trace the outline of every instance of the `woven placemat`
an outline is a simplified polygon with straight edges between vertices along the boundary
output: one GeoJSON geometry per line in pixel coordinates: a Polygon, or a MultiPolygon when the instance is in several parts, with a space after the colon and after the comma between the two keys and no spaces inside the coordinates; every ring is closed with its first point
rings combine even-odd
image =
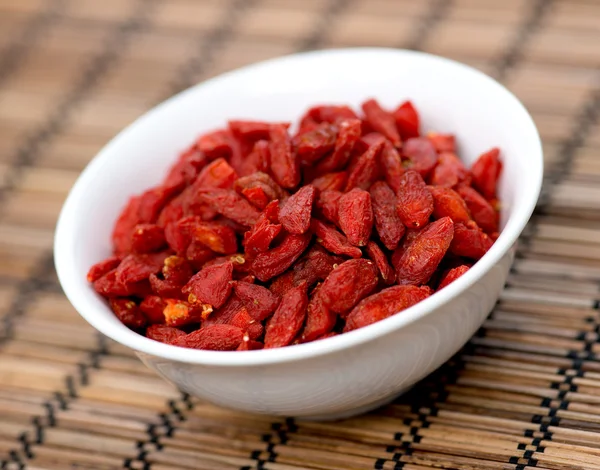
{"type": "Polygon", "coordinates": [[[237,0],[0,0],[0,403],[0,468],[5,469],[266,469],[270,470],[319,469],[600,469],[600,35],[600,1],[586,0],[237,0]],[[138,115],[172,94],[212,75],[259,60],[301,50],[354,45],[392,46],[429,51],[474,65],[505,83],[530,108],[545,142],[546,174],[542,199],[522,239],[509,282],[496,308],[481,330],[459,354],[396,403],[364,416],[335,423],[307,423],[225,411],[178,392],[149,371],[126,349],[100,336],[77,315],[62,294],[54,273],[51,248],[54,224],[66,193],[86,163],[107,140],[138,115]]]}

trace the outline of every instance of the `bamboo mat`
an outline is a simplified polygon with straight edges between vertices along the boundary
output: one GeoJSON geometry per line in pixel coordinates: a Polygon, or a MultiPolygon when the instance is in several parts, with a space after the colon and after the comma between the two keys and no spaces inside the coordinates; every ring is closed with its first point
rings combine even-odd
{"type": "Polygon", "coordinates": [[[157,0],[0,0],[0,353],[0,468],[9,470],[100,469],[340,469],[600,469],[600,1],[587,0],[157,0]],[[96,334],[68,305],[54,275],[51,248],[54,224],[61,204],[77,175],[101,146],[127,123],[171,94],[218,73],[252,62],[301,50],[356,45],[392,46],[422,50],[458,59],[493,75],[515,92],[531,111],[543,137],[547,169],[543,197],[523,237],[509,283],[493,313],[475,337],[457,356],[396,403],[364,416],[340,422],[320,424],[248,415],[223,410],[181,394],[143,367],[132,352],[96,334]]]}

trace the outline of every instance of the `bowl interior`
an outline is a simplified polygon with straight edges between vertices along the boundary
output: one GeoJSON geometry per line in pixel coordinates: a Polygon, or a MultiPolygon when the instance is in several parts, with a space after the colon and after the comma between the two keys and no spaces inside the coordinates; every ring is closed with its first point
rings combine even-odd
{"type": "MultiPolygon", "coordinates": [[[[137,349],[159,354],[178,349],[153,342],[131,332],[119,322],[86,282],[85,275],[90,266],[111,254],[110,236],[115,219],[128,198],[158,183],[178,155],[202,132],[224,126],[228,119],[236,118],[296,121],[309,106],[320,103],[350,104],[357,108],[364,99],[374,97],[391,109],[407,98],[412,100],[421,115],[423,132],[430,130],[457,134],[460,155],[468,164],[494,145],[501,147],[504,169],[499,191],[503,202],[502,222],[504,231],[492,250],[466,275],[441,293],[422,303],[430,306],[448,296],[456,295],[479,277],[513,244],[530,216],[538,196],[542,172],[542,161],[540,140],[531,118],[518,100],[503,87],[478,71],[449,60],[415,52],[381,49],[351,49],[315,52],[275,59],[223,75],[183,92],[149,112],[123,131],[102,150],[81,175],[64,206],[57,229],[55,251],[58,274],[65,292],[77,310],[102,332],[137,349]]],[[[349,337],[364,334],[360,330],[321,343],[342,344],[349,337]]],[[[286,349],[300,351],[283,354],[304,354],[317,343],[286,349]]],[[[236,356],[269,355],[273,351],[258,351],[236,356]]],[[[424,314],[427,308],[420,305],[413,308],[415,315],[424,314]]],[[[211,353],[232,358],[233,354],[211,353]]],[[[193,351],[205,355],[210,352],[193,351]]]]}

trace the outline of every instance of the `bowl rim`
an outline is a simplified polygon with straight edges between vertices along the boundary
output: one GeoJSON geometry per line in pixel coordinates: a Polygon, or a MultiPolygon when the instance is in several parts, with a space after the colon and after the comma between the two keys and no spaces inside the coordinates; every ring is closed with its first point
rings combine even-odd
{"type": "Polygon", "coordinates": [[[453,60],[422,52],[381,47],[354,47],[329,49],[291,54],[255,63],[224,73],[193,86],[167,99],[143,114],[113,137],[94,157],[80,175],[69,193],[58,218],[54,243],[55,265],[60,283],[68,299],[81,316],[101,333],[137,352],[179,362],[212,366],[258,366],[291,362],[341,351],[391,333],[413,323],[464,292],[487,273],[512,247],[525,227],[536,205],[541,189],[543,173],[543,153],[541,139],[532,117],[518,98],[503,85],[477,69],[453,60]],[[121,325],[116,328],[94,312],[95,308],[87,303],[85,294],[77,291],[69,279],[77,275],[77,270],[72,266],[74,256],[69,252],[71,240],[69,235],[74,215],[75,200],[84,192],[88,180],[92,179],[98,166],[126,134],[143,125],[145,121],[175,101],[181,100],[198,88],[203,87],[227,77],[245,74],[285,62],[327,55],[357,54],[373,53],[394,55],[396,59],[413,56],[447,66],[461,69],[498,88],[522,115],[537,151],[528,158],[535,159],[534,166],[538,173],[529,175],[530,199],[521,201],[511,214],[499,237],[490,250],[466,273],[447,287],[402,312],[365,327],[323,340],[280,348],[243,352],[198,350],[174,346],[151,340],[121,325]]]}

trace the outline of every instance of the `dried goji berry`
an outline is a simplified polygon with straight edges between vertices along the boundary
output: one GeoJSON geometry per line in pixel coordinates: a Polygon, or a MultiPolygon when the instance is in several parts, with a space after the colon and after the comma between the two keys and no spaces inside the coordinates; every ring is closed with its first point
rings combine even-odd
{"type": "Polygon", "coordinates": [[[121,261],[120,257],[113,256],[93,265],[89,270],[87,274],[87,278],[88,282],[92,283],[99,279],[110,271],[111,271],[117,268],[121,261]]]}
{"type": "Polygon", "coordinates": [[[247,226],[251,226],[255,223],[261,213],[245,199],[240,196],[233,190],[221,189],[204,189],[197,192],[200,199],[211,206],[214,210],[228,218],[229,218],[240,224],[247,226]]]}
{"type": "Polygon", "coordinates": [[[438,186],[432,186],[429,188],[434,200],[434,207],[433,216],[436,220],[445,217],[450,217],[454,223],[465,223],[472,219],[471,218],[468,208],[465,202],[459,194],[450,188],[438,186]]]}
{"type": "Polygon", "coordinates": [[[165,318],[163,312],[166,306],[166,302],[160,297],[155,295],[151,295],[146,297],[140,304],[140,309],[144,314],[149,324],[161,324],[165,322],[165,318]]]}
{"type": "Polygon", "coordinates": [[[369,241],[365,248],[365,250],[369,258],[374,262],[378,269],[380,273],[382,279],[385,284],[390,285],[394,283],[396,278],[395,271],[389,263],[387,258],[385,254],[379,246],[373,241],[369,241]]]}
{"type": "Polygon", "coordinates": [[[136,225],[141,222],[139,215],[139,209],[141,201],[141,196],[135,196],[130,198],[128,202],[120,214],[115,224],[112,234],[112,241],[114,248],[116,254],[129,253],[131,246],[131,236],[136,225]]]}
{"type": "Polygon", "coordinates": [[[268,139],[271,126],[271,123],[262,121],[234,120],[229,120],[228,125],[233,135],[246,139],[255,140],[264,139],[268,139]]]}
{"type": "Polygon", "coordinates": [[[251,257],[255,257],[259,253],[267,251],[273,241],[281,231],[282,227],[281,224],[273,224],[267,215],[267,211],[269,211],[269,206],[278,211],[278,201],[272,201],[258,219],[257,223],[248,231],[244,235],[244,239],[243,243],[246,251],[251,257]]]}
{"type": "Polygon", "coordinates": [[[488,199],[494,199],[496,196],[496,186],[502,170],[502,163],[499,158],[499,148],[492,148],[492,149],[480,155],[471,168],[471,170],[473,177],[473,186],[480,191],[483,196],[488,199]]]}
{"type": "Polygon", "coordinates": [[[237,312],[231,320],[230,324],[237,327],[241,329],[248,338],[252,340],[256,340],[263,336],[264,330],[263,325],[249,314],[247,308],[243,307],[237,312]]]}
{"type": "Polygon", "coordinates": [[[300,256],[304,252],[308,245],[311,237],[309,233],[303,234],[288,234],[278,246],[268,251],[257,254],[251,265],[251,271],[260,281],[265,282],[287,270],[300,256]]]}
{"type": "Polygon", "coordinates": [[[394,146],[399,147],[401,143],[400,136],[396,127],[396,123],[393,115],[389,112],[383,109],[375,99],[369,99],[362,104],[362,109],[365,114],[366,120],[373,129],[386,137],[394,146]]]}
{"type": "Polygon", "coordinates": [[[345,190],[348,191],[354,188],[358,188],[366,190],[378,179],[381,171],[378,162],[379,155],[384,147],[384,142],[380,141],[379,143],[373,145],[359,157],[349,170],[348,177],[345,190]]]}
{"type": "Polygon", "coordinates": [[[490,249],[493,244],[492,239],[474,224],[475,225],[472,229],[463,224],[456,224],[454,230],[454,237],[450,246],[450,250],[453,254],[476,260],[480,259],[490,249]]]}
{"type": "Polygon", "coordinates": [[[160,250],[162,248],[164,248],[166,243],[164,229],[155,224],[138,224],[133,228],[131,243],[131,251],[138,253],[148,253],[160,250]]]}
{"type": "Polygon", "coordinates": [[[438,155],[433,145],[427,138],[416,137],[407,140],[403,145],[402,149],[404,158],[406,158],[405,166],[410,169],[419,172],[423,178],[427,178],[438,162],[438,155]]]}
{"type": "Polygon", "coordinates": [[[319,290],[319,295],[326,306],[333,311],[343,315],[350,310],[361,300],[374,291],[377,286],[378,280],[378,270],[374,263],[365,259],[355,259],[346,261],[333,270],[325,280],[319,290]]]}
{"type": "Polygon", "coordinates": [[[308,301],[306,283],[290,289],[282,299],[274,314],[266,324],[264,348],[272,348],[285,346],[291,343],[301,330],[305,320],[308,301]]]}
{"type": "Polygon", "coordinates": [[[232,134],[227,130],[216,130],[211,132],[204,134],[197,140],[196,144],[199,150],[205,154],[211,161],[219,158],[229,158],[232,153],[232,134]]]}
{"type": "Polygon", "coordinates": [[[435,148],[438,153],[447,152],[453,153],[456,151],[455,144],[455,139],[454,135],[450,134],[442,134],[431,132],[427,133],[427,137],[431,142],[435,148]]]}
{"type": "Polygon", "coordinates": [[[308,165],[315,163],[326,154],[332,151],[335,147],[337,132],[337,126],[329,123],[320,123],[313,129],[296,136],[293,140],[298,157],[303,164],[308,165]]]}
{"type": "Polygon", "coordinates": [[[397,193],[397,212],[400,219],[407,228],[418,228],[423,226],[428,222],[429,218],[433,211],[433,198],[422,177],[418,172],[411,170],[403,174],[400,179],[399,186],[397,193]]]}
{"type": "Polygon", "coordinates": [[[126,285],[118,281],[117,276],[117,269],[108,272],[96,280],[93,284],[94,290],[99,294],[105,297],[120,297],[131,296],[144,297],[153,293],[149,283],[146,279],[138,282],[130,283],[126,285]]]}
{"type": "Polygon", "coordinates": [[[301,123],[300,126],[303,127],[304,121],[309,119],[317,123],[327,122],[334,123],[347,119],[359,119],[352,109],[344,105],[318,105],[309,109],[301,119],[301,123]]]}
{"type": "Polygon", "coordinates": [[[235,350],[242,343],[244,334],[240,328],[230,325],[216,324],[203,327],[184,336],[176,338],[173,343],[174,345],[188,348],[209,350],[226,351],[235,350]]]}
{"type": "Polygon", "coordinates": [[[293,234],[303,234],[309,229],[312,209],[316,194],[316,190],[314,186],[310,185],[306,185],[301,188],[289,198],[285,202],[281,208],[279,214],[279,219],[284,229],[293,234]]]}
{"type": "Polygon", "coordinates": [[[205,267],[191,278],[187,284],[183,287],[182,292],[189,295],[189,301],[193,304],[208,304],[215,308],[219,308],[224,304],[231,292],[232,287],[231,283],[233,276],[233,266],[231,262],[227,262],[222,264],[205,267]]]}
{"type": "Polygon", "coordinates": [[[344,328],[344,332],[348,332],[374,323],[389,317],[410,307],[430,296],[432,292],[430,288],[426,286],[420,287],[403,285],[390,287],[361,301],[349,314],[346,320],[346,324],[344,328]]]}
{"type": "Polygon", "coordinates": [[[316,244],[301,258],[293,266],[293,274],[294,285],[296,286],[305,281],[310,288],[313,285],[318,281],[324,280],[335,267],[345,261],[342,257],[329,254],[321,245],[316,244]]]}
{"type": "Polygon", "coordinates": [[[123,284],[133,283],[147,279],[152,274],[158,273],[162,269],[167,253],[161,251],[160,253],[142,254],[130,254],[123,259],[116,271],[116,275],[117,281],[123,284]]]}
{"type": "Polygon", "coordinates": [[[274,294],[279,297],[283,297],[289,290],[297,285],[295,282],[295,276],[293,271],[287,271],[275,278],[271,283],[269,287],[270,292],[274,294]]]}
{"type": "Polygon", "coordinates": [[[270,201],[277,199],[281,200],[286,199],[288,195],[268,174],[261,172],[255,172],[253,174],[239,178],[234,184],[234,189],[243,194],[243,189],[261,188],[266,194],[270,201]]]}
{"type": "Polygon", "coordinates": [[[349,243],[346,237],[339,232],[333,227],[316,219],[312,219],[311,224],[311,228],[317,236],[317,242],[329,251],[335,254],[349,256],[353,258],[360,258],[362,254],[361,250],[349,243]]]}
{"type": "Polygon", "coordinates": [[[462,182],[468,183],[470,176],[468,171],[463,164],[454,153],[445,152],[440,154],[438,164],[434,169],[431,176],[430,181],[431,184],[436,186],[453,187],[462,182]]]}
{"type": "Polygon", "coordinates": [[[357,246],[365,246],[370,238],[373,225],[373,214],[370,195],[367,191],[356,188],[340,197],[338,205],[338,223],[350,243],[357,246]]]}
{"type": "Polygon", "coordinates": [[[333,153],[323,158],[315,165],[314,169],[315,175],[320,175],[328,172],[337,171],[345,167],[349,160],[352,152],[361,135],[361,121],[357,119],[348,119],[339,122],[338,127],[339,129],[333,153]]]}
{"type": "Polygon", "coordinates": [[[232,254],[237,252],[237,241],[235,231],[231,228],[222,224],[211,222],[203,222],[196,225],[193,234],[195,240],[205,245],[214,252],[224,254],[232,254]]]}
{"type": "Polygon", "coordinates": [[[302,342],[309,342],[331,332],[335,325],[337,318],[337,314],[329,309],[324,303],[319,294],[320,288],[317,288],[316,292],[313,293],[307,307],[306,322],[301,337],[302,342]]]}
{"type": "Polygon", "coordinates": [[[181,154],[177,162],[172,166],[163,182],[162,186],[173,193],[178,193],[195,180],[198,174],[208,162],[207,158],[194,144],[187,150],[181,154]]]}
{"type": "Polygon", "coordinates": [[[454,230],[454,224],[449,217],[444,217],[430,224],[421,231],[407,248],[396,266],[397,282],[401,285],[419,285],[427,283],[437,268],[449,247],[453,238],[454,230]]]}
{"type": "Polygon", "coordinates": [[[208,305],[202,306],[197,310],[194,310],[191,305],[184,301],[176,299],[165,299],[166,305],[163,311],[166,326],[177,327],[184,326],[193,323],[199,323],[204,316],[208,316],[212,311],[212,307],[208,305]]]}
{"type": "Polygon", "coordinates": [[[146,337],[153,340],[161,342],[167,344],[174,344],[178,338],[184,337],[186,333],[176,328],[163,325],[154,324],[150,326],[146,329],[146,337]]]}
{"type": "Polygon", "coordinates": [[[481,228],[488,234],[495,233],[498,229],[498,214],[487,200],[474,189],[468,186],[462,185],[458,187],[457,191],[465,202],[470,212],[473,219],[477,224],[481,228]]]}
{"type": "Polygon", "coordinates": [[[457,279],[469,270],[469,266],[465,265],[462,265],[451,269],[444,274],[438,286],[438,291],[445,287],[457,279]]]}
{"type": "Polygon", "coordinates": [[[394,191],[398,190],[400,178],[405,171],[398,151],[389,142],[385,142],[380,155],[381,166],[387,183],[394,191]]]}
{"type": "Polygon", "coordinates": [[[391,258],[392,266],[396,269],[398,268],[398,264],[403,255],[406,250],[412,243],[424,228],[424,227],[418,229],[410,229],[406,230],[404,237],[401,244],[396,248],[392,254],[391,258]]]}
{"type": "Polygon", "coordinates": [[[376,182],[371,186],[370,191],[375,227],[382,242],[389,250],[394,250],[397,246],[405,231],[405,227],[399,217],[396,208],[397,203],[396,196],[390,187],[384,182],[376,182]]]}
{"type": "Polygon", "coordinates": [[[238,297],[233,293],[222,307],[218,309],[216,309],[209,313],[202,323],[203,326],[218,324],[229,324],[235,315],[244,305],[238,297]]]}
{"type": "Polygon", "coordinates": [[[250,271],[250,267],[245,255],[240,253],[237,253],[232,255],[222,256],[215,258],[205,263],[204,267],[217,266],[219,265],[231,263],[233,267],[233,273],[242,276],[246,276],[250,271]]]}
{"type": "Polygon", "coordinates": [[[419,136],[420,122],[418,114],[411,101],[405,101],[392,113],[395,120],[396,126],[400,135],[403,140],[419,136]]]}
{"type": "Polygon", "coordinates": [[[238,177],[236,172],[227,161],[221,158],[218,158],[204,167],[192,185],[195,191],[207,188],[218,188],[227,189],[231,188],[234,182],[238,177]]]}
{"type": "Polygon", "coordinates": [[[240,165],[239,174],[242,177],[250,175],[256,172],[267,172],[270,164],[270,148],[268,140],[259,140],[254,145],[251,152],[248,154],[240,165]]]}
{"type": "Polygon", "coordinates": [[[316,203],[316,208],[318,209],[318,213],[326,219],[334,224],[338,224],[338,219],[339,201],[343,194],[339,191],[335,190],[326,190],[321,192],[318,199],[316,203]]]}
{"type": "Polygon", "coordinates": [[[299,161],[292,151],[291,140],[288,134],[287,127],[275,124],[271,126],[270,135],[270,139],[271,143],[270,148],[271,171],[276,182],[284,188],[290,189],[296,187],[300,181],[300,170],[299,161]]]}
{"type": "Polygon", "coordinates": [[[193,268],[196,271],[200,270],[207,262],[212,260],[216,257],[215,253],[203,244],[199,242],[194,241],[188,245],[185,253],[185,257],[193,268]]]}
{"type": "Polygon", "coordinates": [[[120,321],[126,326],[132,329],[140,329],[146,325],[146,319],[139,307],[133,300],[126,298],[111,298],[109,301],[110,307],[120,321]]]}
{"type": "Polygon", "coordinates": [[[331,190],[340,191],[345,187],[347,176],[345,172],[336,172],[332,173],[327,173],[314,179],[311,184],[317,189],[322,192],[327,190],[331,190]]]}
{"type": "Polygon", "coordinates": [[[243,303],[251,317],[257,321],[261,321],[268,317],[276,308],[280,301],[279,297],[266,288],[261,286],[239,281],[234,283],[234,291],[236,295],[243,303]]]}

